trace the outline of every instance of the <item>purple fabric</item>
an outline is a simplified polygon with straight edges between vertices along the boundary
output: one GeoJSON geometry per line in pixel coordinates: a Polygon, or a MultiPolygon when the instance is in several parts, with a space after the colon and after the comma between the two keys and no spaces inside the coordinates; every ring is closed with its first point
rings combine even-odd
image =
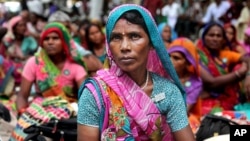
{"type": "Polygon", "coordinates": [[[184,48],[180,46],[173,46],[175,47],[170,47],[172,48],[168,49],[168,52],[169,54],[175,52],[180,52],[184,54],[186,59],[194,66],[196,66],[196,65],[195,61],[190,53],[184,48]]]}
{"type": "Polygon", "coordinates": [[[248,36],[250,36],[250,27],[248,27],[245,31],[244,33],[248,36]]]}
{"type": "Polygon", "coordinates": [[[250,54],[250,45],[248,45],[243,42],[240,43],[242,46],[246,51],[249,56],[250,54]]]}
{"type": "Polygon", "coordinates": [[[198,97],[202,90],[202,83],[201,79],[196,77],[197,76],[191,76],[189,80],[187,81],[191,82],[191,85],[188,87],[187,87],[184,85],[185,90],[187,94],[187,104],[195,104],[198,98],[198,97]]]}
{"type": "MultiPolygon", "coordinates": [[[[188,87],[184,85],[185,90],[187,94],[186,100],[187,104],[195,104],[201,91],[202,91],[202,82],[200,78],[196,76],[192,75],[188,81],[192,84],[188,87]]],[[[194,66],[196,66],[195,60],[194,59],[190,53],[184,48],[180,46],[175,46],[168,49],[168,53],[179,52],[183,53],[186,59],[194,66]]]]}

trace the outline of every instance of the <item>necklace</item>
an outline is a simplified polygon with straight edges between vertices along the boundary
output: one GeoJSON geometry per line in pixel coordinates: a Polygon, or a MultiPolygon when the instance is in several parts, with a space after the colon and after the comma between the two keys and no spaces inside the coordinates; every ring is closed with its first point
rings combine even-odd
{"type": "Polygon", "coordinates": [[[145,84],[141,87],[142,91],[148,84],[149,76],[149,71],[147,71],[147,74],[145,84]]]}

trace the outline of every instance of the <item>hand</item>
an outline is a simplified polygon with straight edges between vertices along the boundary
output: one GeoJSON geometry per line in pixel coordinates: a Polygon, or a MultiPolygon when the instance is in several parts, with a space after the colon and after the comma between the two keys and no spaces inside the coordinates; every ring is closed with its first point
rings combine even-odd
{"type": "Polygon", "coordinates": [[[237,70],[240,76],[243,76],[247,73],[248,69],[247,64],[246,63],[242,63],[240,68],[237,70]]]}

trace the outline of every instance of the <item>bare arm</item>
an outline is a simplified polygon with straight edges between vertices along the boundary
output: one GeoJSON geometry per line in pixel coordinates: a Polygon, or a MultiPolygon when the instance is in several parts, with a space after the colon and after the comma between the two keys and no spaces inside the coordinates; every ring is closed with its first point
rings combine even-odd
{"type": "Polygon", "coordinates": [[[242,55],[245,55],[247,52],[246,51],[242,46],[238,45],[236,48],[237,52],[238,52],[242,55]]]}
{"type": "Polygon", "coordinates": [[[173,133],[175,141],[195,141],[194,135],[189,125],[184,128],[180,130],[173,133]]]}
{"type": "Polygon", "coordinates": [[[202,80],[204,84],[207,84],[205,85],[210,87],[208,88],[216,88],[222,86],[224,86],[233,82],[237,80],[238,78],[236,74],[234,73],[236,72],[232,72],[225,75],[223,75],[216,77],[212,76],[208,71],[201,67],[200,71],[200,75],[202,80]]]}
{"type": "Polygon", "coordinates": [[[33,83],[27,80],[26,78],[22,77],[21,86],[20,92],[18,93],[17,98],[17,99],[16,103],[17,107],[18,112],[19,110],[28,106],[28,98],[30,94],[31,87],[33,83]]]}
{"type": "Polygon", "coordinates": [[[83,77],[83,78],[77,81],[77,85],[78,89],[79,89],[81,85],[86,78],[87,77],[83,77]]]}
{"type": "Polygon", "coordinates": [[[98,141],[100,140],[99,133],[99,128],[89,126],[78,124],[77,129],[77,141],[98,141]]]}
{"type": "Polygon", "coordinates": [[[189,113],[192,108],[193,108],[194,104],[187,104],[187,112],[189,113]]]}
{"type": "Polygon", "coordinates": [[[92,54],[90,55],[84,56],[83,59],[87,67],[88,72],[95,72],[100,69],[103,68],[103,65],[97,57],[92,54]]]}
{"type": "Polygon", "coordinates": [[[248,67],[248,71],[247,71],[244,84],[244,89],[245,87],[246,93],[248,95],[246,95],[249,100],[250,98],[250,57],[248,56],[243,56],[242,58],[241,56],[241,61],[242,61],[246,62],[248,67]]]}

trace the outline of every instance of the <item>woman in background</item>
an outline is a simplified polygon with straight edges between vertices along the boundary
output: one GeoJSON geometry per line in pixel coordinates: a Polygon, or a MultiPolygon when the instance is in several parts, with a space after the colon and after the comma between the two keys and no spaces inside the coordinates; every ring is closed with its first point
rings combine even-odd
{"type": "Polygon", "coordinates": [[[15,71],[14,76],[16,85],[19,86],[21,81],[21,72],[24,65],[28,58],[32,56],[35,52],[37,49],[38,45],[35,39],[31,36],[27,36],[26,33],[27,33],[26,20],[23,19],[22,16],[16,16],[9,20],[9,21],[7,25],[8,31],[4,38],[3,39],[3,43],[0,49],[0,54],[5,58],[11,61],[12,62],[14,67],[15,67],[15,71]]]}
{"type": "Polygon", "coordinates": [[[199,58],[198,53],[196,49],[196,47],[192,41],[186,38],[177,38],[177,39],[173,41],[169,47],[168,52],[169,53],[175,69],[184,88],[186,92],[187,96],[186,98],[187,110],[189,118],[189,122],[192,129],[193,133],[195,133],[200,124],[201,110],[201,102],[199,97],[202,91],[203,86],[202,81],[200,77],[200,73],[199,58]]]}
{"type": "Polygon", "coordinates": [[[56,22],[52,22],[45,26],[45,28],[41,35],[41,50],[28,60],[26,64],[22,73],[22,77],[21,88],[20,93],[18,94],[16,103],[19,116],[20,116],[18,123],[12,135],[13,139],[20,140],[24,139],[27,135],[22,130],[33,124],[37,124],[38,125],[47,122],[53,118],[57,119],[68,118],[73,115],[73,110],[69,103],[77,102],[77,91],[81,84],[86,78],[87,74],[83,66],[84,62],[79,62],[79,58],[81,58],[81,56],[74,47],[70,46],[71,37],[68,31],[64,25],[56,22]],[[32,84],[35,84],[36,88],[36,94],[33,101],[29,101],[31,88],[32,84]]]}
{"type": "Polygon", "coordinates": [[[250,27],[249,27],[245,30],[244,34],[244,36],[245,34],[244,39],[241,43],[242,46],[246,52],[247,55],[250,55],[250,27]]]}
{"type": "Polygon", "coordinates": [[[170,26],[165,23],[160,23],[158,26],[159,33],[161,34],[163,40],[166,47],[167,48],[168,48],[172,41],[177,38],[177,34],[170,26]]]}
{"type": "Polygon", "coordinates": [[[247,54],[246,53],[246,51],[241,45],[238,41],[237,38],[237,32],[235,26],[234,26],[231,24],[225,24],[224,27],[226,34],[227,37],[231,47],[233,51],[235,51],[243,55],[247,54]]]}
{"type": "Polygon", "coordinates": [[[224,28],[220,24],[216,23],[209,23],[205,28],[202,35],[201,42],[198,42],[198,51],[200,56],[201,72],[201,77],[204,84],[204,88],[202,94],[202,110],[203,114],[209,113],[213,108],[218,107],[222,108],[224,110],[233,110],[233,108],[239,101],[239,89],[240,91],[239,82],[245,78],[244,87],[246,91],[246,95],[250,95],[250,79],[249,75],[246,75],[250,65],[250,61],[249,57],[236,52],[231,50],[224,28]],[[230,68],[235,65],[241,63],[241,67],[237,70],[233,71],[230,68]]]}
{"type": "Polygon", "coordinates": [[[86,28],[86,41],[88,48],[93,54],[97,56],[103,64],[106,57],[105,42],[105,36],[103,32],[102,33],[102,29],[99,24],[91,23],[86,28]]]}

